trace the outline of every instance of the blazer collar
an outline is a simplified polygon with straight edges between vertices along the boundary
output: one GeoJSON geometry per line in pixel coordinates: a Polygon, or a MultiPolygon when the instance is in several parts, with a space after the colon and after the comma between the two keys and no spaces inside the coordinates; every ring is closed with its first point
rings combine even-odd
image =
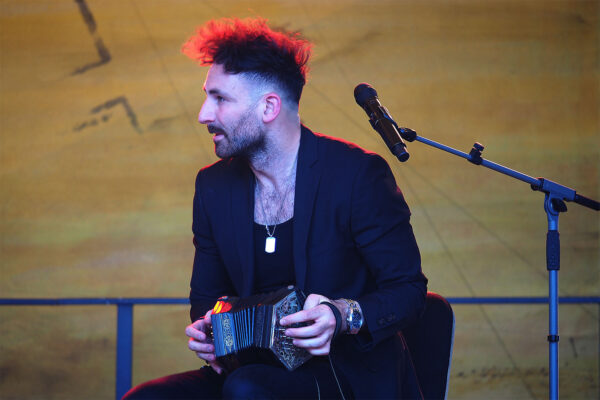
{"type": "Polygon", "coordinates": [[[240,282],[234,275],[241,276],[241,286],[236,285],[239,295],[244,297],[252,294],[254,282],[254,240],[253,236],[254,208],[254,200],[255,180],[254,175],[246,162],[240,159],[235,159],[234,163],[239,173],[234,174],[234,178],[231,183],[231,187],[230,206],[232,219],[229,223],[235,233],[234,238],[236,245],[239,261],[238,265],[242,268],[238,271],[232,271],[232,282],[240,282]]]}
{"type": "Polygon", "coordinates": [[[317,167],[319,153],[317,136],[302,124],[296,177],[293,232],[294,242],[293,246],[296,286],[304,291],[307,268],[307,244],[316,197],[318,190],[321,174],[321,169],[317,167]]]}

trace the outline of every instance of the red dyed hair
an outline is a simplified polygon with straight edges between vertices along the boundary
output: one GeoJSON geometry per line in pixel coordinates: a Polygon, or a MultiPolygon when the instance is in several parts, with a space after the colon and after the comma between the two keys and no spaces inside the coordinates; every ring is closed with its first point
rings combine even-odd
{"type": "Polygon", "coordinates": [[[182,52],[202,65],[210,65],[215,63],[223,66],[225,71],[232,74],[246,73],[263,80],[275,83],[283,90],[298,104],[304,84],[305,86],[308,69],[307,64],[311,54],[311,43],[305,39],[301,38],[299,33],[274,30],[268,26],[266,18],[250,18],[242,20],[225,18],[218,20],[212,20],[197,29],[195,35],[191,36],[182,47],[182,52]]]}

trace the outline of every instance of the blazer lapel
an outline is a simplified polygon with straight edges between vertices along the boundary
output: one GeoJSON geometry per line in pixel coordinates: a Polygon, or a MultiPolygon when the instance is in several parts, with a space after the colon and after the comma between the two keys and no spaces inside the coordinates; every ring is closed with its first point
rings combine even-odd
{"type": "Polygon", "coordinates": [[[231,186],[231,204],[230,202],[232,221],[229,221],[235,230],[234,241],[235,239],[241,270],[241,289],[240,296],[251,296],[254,283],[254,243],[253,239],[254,203],[254,187],[255,183],[254,176],[250,169],[244,162],[237,160],[239,173],[235,175],[237,179],[233,180],[231,186]]]}
{"type": "Polygon", "coordinates": [[[294,242],[293,246],[295,274],[297,287],[304,290],[307,270],[307,244],[315,201],[321,175],[321,169],[317,168],[318,156],[318,145],[316,136],[307,128],[302,126],[301,136],[296,177],[293,233],[294,242]]]}

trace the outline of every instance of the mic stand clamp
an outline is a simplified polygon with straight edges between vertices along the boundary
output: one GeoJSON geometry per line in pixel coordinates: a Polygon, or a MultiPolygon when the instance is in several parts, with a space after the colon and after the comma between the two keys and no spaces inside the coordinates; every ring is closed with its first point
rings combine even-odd
{"type": "Polygon", "coordinates": [[[468,161],[476,165],[481,165],[483,161],[481,154],[484,149],[484,146],[477,142],[475,142],[469,154],[470,158],[469,157],[468,161]]]}

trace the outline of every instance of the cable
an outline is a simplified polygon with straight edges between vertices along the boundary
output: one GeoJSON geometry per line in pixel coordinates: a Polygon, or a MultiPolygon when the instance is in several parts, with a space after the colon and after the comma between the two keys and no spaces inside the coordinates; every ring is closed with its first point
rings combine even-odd
{"type": "Polygon", "coordinates": [[[317,396],[318,400],[320,400],[320,389],[317,378],[313,374],[313,378],[314,377],[317,388],[317,396]]]}
{"type": "Polygon", "coordinates": [[[336,382],[342,398],[342,400],[346,400],[344,395],[340,384],[336,373],[332,362],[331,356],[332,355],[328,354],[328,357],[332,372],[336,382]]]}

